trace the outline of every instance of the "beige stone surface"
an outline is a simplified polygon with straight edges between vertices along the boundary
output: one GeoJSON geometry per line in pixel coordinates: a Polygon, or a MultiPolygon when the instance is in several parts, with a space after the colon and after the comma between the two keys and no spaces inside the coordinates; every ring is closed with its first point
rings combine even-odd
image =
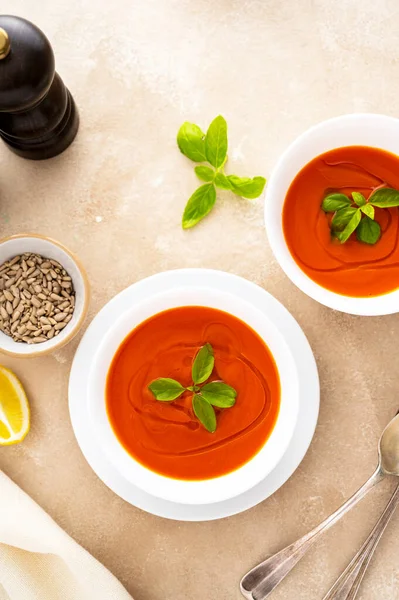
{"type": "MultiPolygon", "coordinates": [[[[82,119],[77,141],[63,156],[41,163],[23,161],[0,146],[0,225],[2,236],[28,230],[53,235],[77,252],[85,263],[93,288],[90,318],[117,292],[145,276],[167,269],[183,267],[212,267],[236,273],[263,286],[285,304],[302,326],[314,350],[321,377],[321,412],[316,434],[306,458],[286,485],[261,505],[240,515],[213,523],[179,523],[153,517],[125,503],[102,484],[85,461],[74,438],[68,414],[67,388],[70,366],[79,338],[53,356],[26,361],[1,357],[23,379],[32,405],[32,432],[22,445],[0,449],[0,467],[40,503],[71,535],[117,575],[136,600],[239,600],[239,577],[265,555],[274,552],[307,531],[338,506],[374,470],[378,434],[399,406],[398,343],[399,317],[359,318],[334,312],[306,297],[285,277],[272,255],[263,229],[262,200],[250,202],[221,193],[214,213],[192,232],[183,232],[179,224],[184,204],[197,183],[191,164],[176,150],[175,135],[184,119],[206,126],[219,112],[228,119],[230,138],[229,172],[246,175],[268,175],[284,148],[307,127],[329,117],[352,111],[374,111],[399,116],[398,4],[396,0],[198,0],[2,0],[1,11],[30,18],[47,33],[56,51],[57,69],[74,94],[82,119]]],[[[362,542],[389,497],[390,484],[386,482],[323,538],[271,597],[276,600],[319,600],[362,542]]],[[[399,518],[395,517],[382,541],[360,592],[360,600],[399,600],[399,518]]]]}

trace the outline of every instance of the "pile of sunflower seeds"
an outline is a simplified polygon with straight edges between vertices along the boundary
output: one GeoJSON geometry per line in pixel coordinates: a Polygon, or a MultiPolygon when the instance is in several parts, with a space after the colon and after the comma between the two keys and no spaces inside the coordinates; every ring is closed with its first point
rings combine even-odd
{"type": "Polygon", "coordinates": [[[75,293],[71,277],[57,261],[32,253],[27,253],[16,256],[0,266],[0,330],[18,342],[32,344],[38,344],[49,340],[58,335],[67,325],[72,318],[75,306],[75,293]]]}

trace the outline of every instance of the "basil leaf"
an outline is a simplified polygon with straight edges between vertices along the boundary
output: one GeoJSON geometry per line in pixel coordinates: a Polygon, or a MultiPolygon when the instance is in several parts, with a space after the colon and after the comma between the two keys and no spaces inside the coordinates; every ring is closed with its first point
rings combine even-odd
{"type": "Polygon", "coordinates": [[[193,227],[211,211],[216,201],[216,191],[213,184],[204,184],[196,190],[192,196],[189,199],[185,208],[182,220],[182,225],[183,229],[187,229],[193,227]]]}
{"type": "Polygon", "coordinates": [[[217,425],[215,412],[212,406],[204,399],[199,395],[195,394],[192,402],[193,410],[195,415],[202,424],[210,433],[214,433],[217,425]]]}
{"type": "Polygon", "coordinates": [[[370,197],[369,202],[374,206],[382,208],[386,208],[399,206],[399,191],[391,188],[380,188],[373,193],[370,197]]]}
{"type": "Polygon", "coordinates": [[[360,207],[360,208],[363,213],[368,217],[373,220],[374,220],[375,215],[375,211],[374,207],[370,204],[365,204],[360,207]]]}
{"type": "Polygon", "coordinates": [[[362,193],[356,192],[352,192],[352,197],[357,206],[361,207],[362,206],[366,203],[366,200],[362,193]]]}
{"type": "Polygon", "coordinates": [[[231,188],[233,192],[242,197],[249,199],[254,199],[260,196],[264,189],[266,183],[266,179],[262,177],[246,178],[242,178],[235,175],[228,175],[227,178],[231,185],[231,188]]]}
{"type": "Polygon", "coordinates": [[[205,149],[206,157],[209,163],[216,168],[219,168],[223,163],[226,157],[228,145],[227,136],[227,124],[224,118],[220,115],[211,122],[205,137],[205,149]]]}
{"type": "Polygon", "coordinates": [[[205,150],[205,135],[199,127],[193,123],[185,122],[180,128],[177,135],[177,143],[181,152],[190,159],[195,162],[202,162],[207,160],[205,150]]]}
{"type": "Polygon", "coordinates": [[[215,172],[212,168],[205,166],[196,166],[194,170],[199,179],[200,179],[206,182],[211,182],[214,180],[215,176],[215,172]]]}
{"type": "Polygon", "coordinates": [[[215,381],[204,385],[201,389],[201,394],[204,399],[214,406],[222,408],[226,408],[231,407],[235,404],[236,400],[237,393],[234,388],[222,382],[215,381]]]}
{"type": "Polygon", "coordinates": [[[196,392],[200,390],[200,387],[196,385],[192,386],[190,386],[186,388],[187,390],[192,392],[196,392]]]}
{"type": "Polygon", "coordinates": [[[322,203],[322,210],[326,212],[334,212],[338,211],[343,208],[350,206],[351,202],[349,198],[345,195],[340,193],[334,193],[326,196],[322,203]]]}
{"type": "Polygon", "coordinates": [[[369,244],[375,244],[379,239],[381,235],[381,229],[378,223],[367,216],[365,216],[361,221],[356,230],[357,239],[362,242],[369,244]]]}
{"type": "Polygon", "coordinates": [[[357,209],[355,213],[350,220],[343,231],[337,234],[337,236],[341,243],[345,243],[349,238],[351,234],[355,231],[360,222],[361,218],[361,213],[360,209],[357,209]]]}
{"type": "Polygon", "coordinates": [[[180,383],[173,379],[169,378],[158,378],[150,383],[148,387],[158,401],[172,401],[178,398],[185,390],[185,389],[180,383]]]}
{"type": "Polygon", "coordinates": [[[199,350],[193,362],[192,371],[192,377],[195,385],[196,384],[202,383],[209,378],[213,370],[215,361],[214,357],[214,353],[211,344],[207,343],[199,350]]]}
{"type": "Polygon", "coordinates": [[[348,206],[350,207],[342,208],[337,211],[332,220],[331,224],[333,231],[342,231],[348,224],[353,216],[354,216],[358,209],[348,206]]]}
{"type": "Polygon", "coordinates": [[[216,186],[222,189],[228,190],[232,190],[232,186],[225,174],[221,173],[217,173],[215,177],[214,182],[216,186]]]}

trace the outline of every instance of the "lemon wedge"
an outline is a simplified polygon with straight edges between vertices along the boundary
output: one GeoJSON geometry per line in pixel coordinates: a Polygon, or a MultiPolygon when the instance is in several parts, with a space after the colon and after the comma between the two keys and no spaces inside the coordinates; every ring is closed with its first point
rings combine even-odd
{"type": "Polygon", "coordinates": [[[8,445],[15,444],[22,441],[28,433],[30,426],[30,410],[28,400],[22,385],[18,379],[12,371],[0,365],[0,445],[8,445]]]}

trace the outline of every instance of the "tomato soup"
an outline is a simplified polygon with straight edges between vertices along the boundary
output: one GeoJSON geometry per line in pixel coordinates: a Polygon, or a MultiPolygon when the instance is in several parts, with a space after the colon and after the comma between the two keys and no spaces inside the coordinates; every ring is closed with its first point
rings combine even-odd
{"type": "Polygon", "coordinates": [[[305,166],[296,177],[289,188],[283,207],[283,228],[286,241],[292,256],[299,266],[313,281],[334,292],[351,297],[367,297],[380,295],[399,288],[399,212],[397,207],[388,209],[375,208],[375,219],[381,226],[381,237],[374,246],[357,241],[355,234],[344,244],[333,238],[330,231],[331,213],[327,214],[320,208],[326,194],[337,192],[349,195],[354,191],[361,192],[367,199],[374,190],[381,187],[399,188],[399,157],[395,155],[376,148],[354,146],[335,149],[319,156],[305,166]]]}
{"type": "Polygon", "coordinates": [[[149,469],[172,478],[187,480],[205,480],[231,472],[249,461],[263,446],[273,430],[278,415],[280,402],[280,384],[277,368],[269,349],[255,331],[239,319],[225,312],[211,308],[196,306],[189,306],[164,311],[145,321],[129,334],[116,353],[108,374],[106,397],[108,417],[117,437],[129,454],[149,469]],[[236,405],[227,409],[217,409],[217,430],[210,434],[195,417],[192,407],[192,392],[186,392],[174,402],[158,402],[148,388],[149,383],[159,377],[173,378],[186,387],[192,385],[191,372],[194,355],[207,343],[211,343],[214,351],[215,365],[210,380],[223,380],[237,391],[236,405]]]}

